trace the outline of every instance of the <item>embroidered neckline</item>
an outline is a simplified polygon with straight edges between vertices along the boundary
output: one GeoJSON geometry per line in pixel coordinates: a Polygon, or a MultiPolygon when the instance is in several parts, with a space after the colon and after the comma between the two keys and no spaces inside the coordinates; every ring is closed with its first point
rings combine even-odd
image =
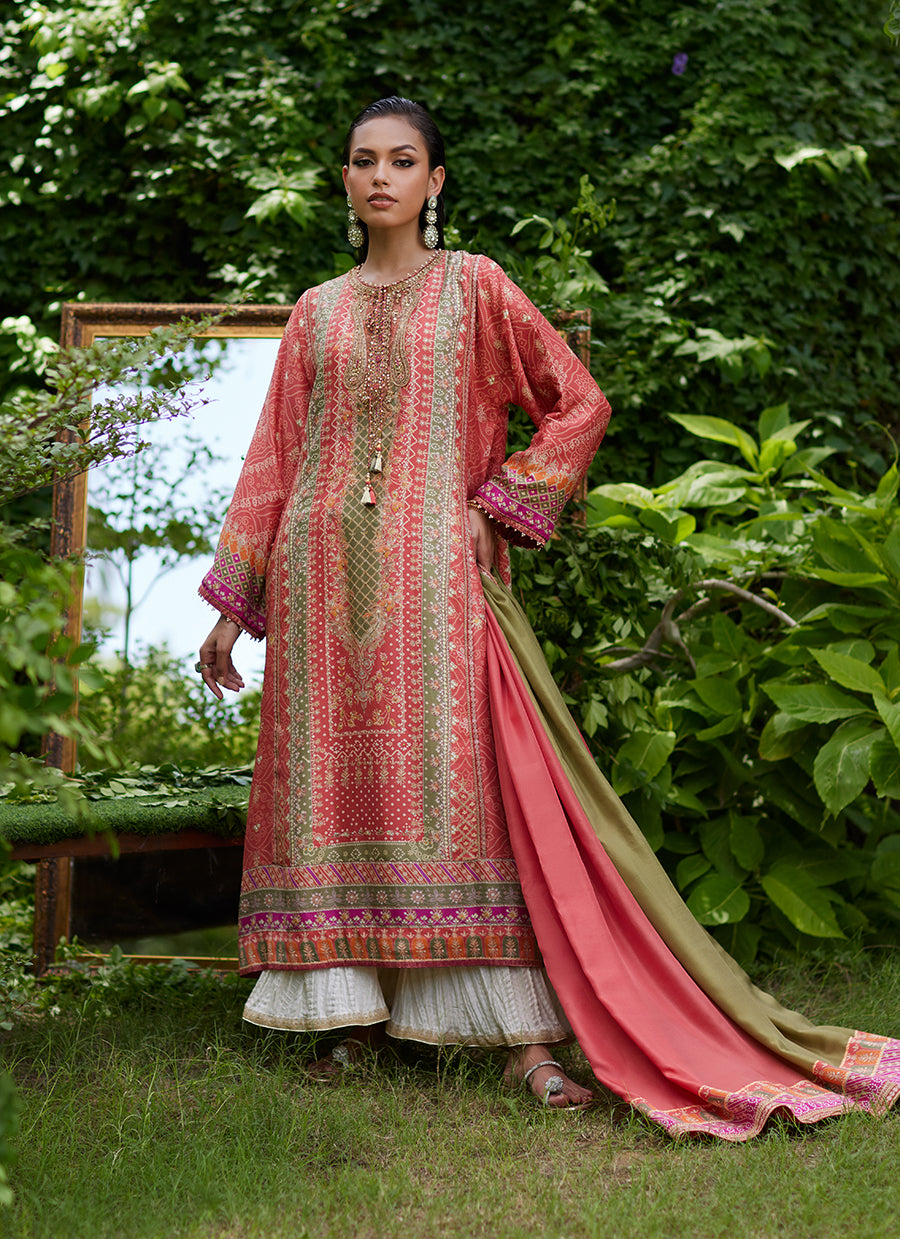
{"type": "Polygon", "coordinates": [[[440,250],[433,254],[421,265],[412,272],[398,280],[385,283],[376,284],[365,281],[360,274],[362,266],[358,266],[350,271],[350,277],[355,287],[369,294],[378,294],[386,291],[401,292],[405,291],[406,287],[410,287],[422,277],[434,268],[440,258],[447,252],[440,250]]]}
{"type": "Polygon", "coordinates": [[[345,384],[356,399],[357,408],[367,427],[364,482],[360,500],[363,506],[371,508],[377,504],[377,491],[383,479],[388,450],[388,444],[399,408],[400,392],[410,381],[409,361],[406,350],[406,330],[421,288],[445,251],[437,251],[418,268],[400,280],[385,284],[369,284],[361,279],[359,266],[350,272],[351,287],[362,295],[351,303],[355,329],[352,349],[345,373],[345,384]]]}

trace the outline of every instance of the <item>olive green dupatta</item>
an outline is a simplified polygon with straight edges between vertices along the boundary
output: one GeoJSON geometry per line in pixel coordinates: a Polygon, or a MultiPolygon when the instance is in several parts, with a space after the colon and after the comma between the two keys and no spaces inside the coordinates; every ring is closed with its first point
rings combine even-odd
{"type": "Polygon", "coordinates": [[[504,806],[522,887],[547,971],[581,1046],[599,1080],[673,1135],[700,1133],[741,1141],[757,1135],[774,1111],[787,1112],[808,1124],[856,1107],[882,1112],[900,1095],[900,1041],[840,1028],[814,1025],[753,985],[744,972],[694,919],[665,874],[641,832],[596,767],[556,687],[528,621],[507,589],[485,576],[491,709],[504,806]]]}

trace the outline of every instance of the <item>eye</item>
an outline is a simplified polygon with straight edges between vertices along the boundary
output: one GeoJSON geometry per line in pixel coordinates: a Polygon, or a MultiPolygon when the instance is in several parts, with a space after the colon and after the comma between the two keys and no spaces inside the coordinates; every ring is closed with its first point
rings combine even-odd
{"type": "Polygon", "coordinates": [[[359,156],[352,160],[354,166],[361,167],[368,166],[372,161],[367,157],[359,156]]]}
{"type": "Polygon", "coordinates": [[[414,161],[411,159],[403,157],[395,161],[398,166],[405,168],[409,167],[414,166],[414,161]]]}

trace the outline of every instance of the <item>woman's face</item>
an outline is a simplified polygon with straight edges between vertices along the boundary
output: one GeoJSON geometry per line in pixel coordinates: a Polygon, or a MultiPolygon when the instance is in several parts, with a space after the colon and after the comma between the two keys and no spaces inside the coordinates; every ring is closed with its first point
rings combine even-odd
{"type": "Polygon", "coordinates": [[[351,135],[349,162],[343,169],[344,184],[354,209],[362,221],[371,229],[403,227],[417,221],[422,207],[428,197],[439,193],[444,179],[444,168],[430,169],[427,149],[421,133],[404,117],[391,115],[372,119],[358,126],[351,135]]]}

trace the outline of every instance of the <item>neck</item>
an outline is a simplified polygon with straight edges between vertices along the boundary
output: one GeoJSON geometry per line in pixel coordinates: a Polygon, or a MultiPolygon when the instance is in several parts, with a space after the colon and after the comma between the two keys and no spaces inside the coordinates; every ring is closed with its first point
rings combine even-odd
{"type": "Polygon", "coordinates": [[[417,224],[410,229],[395,229],[385,230],[369,228],[369,242],[367,256],[362,266],[362,275],[370,282],[387,283],[400,279],[416,270],[435,253],[424,245],[417,224]]]}

